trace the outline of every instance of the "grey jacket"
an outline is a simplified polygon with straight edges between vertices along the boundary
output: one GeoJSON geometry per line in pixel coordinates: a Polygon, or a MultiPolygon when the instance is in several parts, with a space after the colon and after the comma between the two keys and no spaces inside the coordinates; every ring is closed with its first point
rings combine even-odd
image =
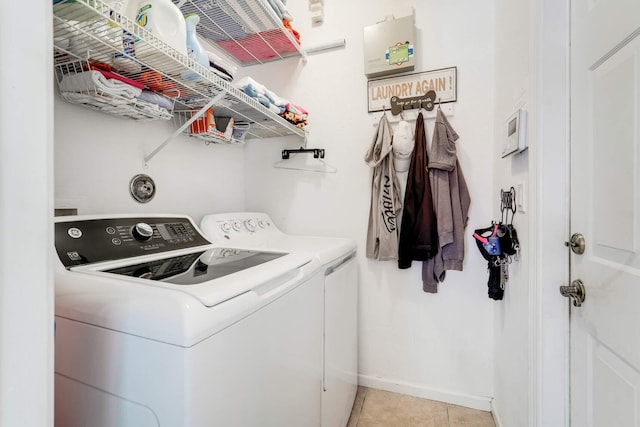
{"type": "Polygon", "coordinates": [[[462,271],[464,256],[464,230],[467,224],[470,198],[466,182],[456,155],[456,142],[459,137],[441,110],[438,109],[434,130],[428,166],[437,224],[439,251],[434,258],[423,263],[423,288],[425,292],[437,292],[437,284],[444,280],[446,270],[455,270],[462,271]]]}
{"type": "Polygon", "coordinates": [[[365,162],[373,169],[372,178],[372,189],[366,247],[366,257],[381,260],[393,260],[397,258],[398,248],[398,240],[397,217],[401,209],[400,188],[393,161],[392,146],[393,133],[386,116],[384,114],[380,121],[371,146],[365,155],[365,162]]]}

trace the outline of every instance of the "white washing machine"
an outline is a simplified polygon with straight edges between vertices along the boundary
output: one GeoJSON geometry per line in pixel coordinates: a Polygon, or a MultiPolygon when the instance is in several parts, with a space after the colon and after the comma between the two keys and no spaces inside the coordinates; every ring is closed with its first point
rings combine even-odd
{"type": "Polygon", "coordinates": [[[315,258],[322,266],[320,274],[323,282],[323,296],[322,300],[323,316],[322,347],[323,355],[322,374],[321,427],[343,427],[347,425],[357,390],[358,330],[357,283],[356,244],[352,239],[288,235],[279,230],[268,215],[264,213],[243,212],[206,215],[201,222],[201,228],[205,236],[214,243],[227,245],[234,248],[305,253],[315,258]]]}
{"type": "Polygon", "coordinates": [[[107,427],[314,426],[320,425],[322,370],[322,306],[323,284],[318,261],[304,252],[231,249],[209,244],[189,217],[177,215],[58,217],[55,226],[55,243],[59,260],[56,274],[55,399],[55,424],[60,427],[107,427]]]}

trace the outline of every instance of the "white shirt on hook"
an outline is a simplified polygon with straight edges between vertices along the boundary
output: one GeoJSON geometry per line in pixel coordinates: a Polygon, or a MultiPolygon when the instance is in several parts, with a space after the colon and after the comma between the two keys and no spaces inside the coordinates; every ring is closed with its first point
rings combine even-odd
{"type": "Polygon", "coordinates": [[[413,126],[408,122],[402,119],[398,124],[394,133],[392,146],[393,152],[393,159],[396,172],[404,172],[408,171],[411,159],[411,155],[415,145],[414,136],[414,130],[415,126],[413,126]]]}

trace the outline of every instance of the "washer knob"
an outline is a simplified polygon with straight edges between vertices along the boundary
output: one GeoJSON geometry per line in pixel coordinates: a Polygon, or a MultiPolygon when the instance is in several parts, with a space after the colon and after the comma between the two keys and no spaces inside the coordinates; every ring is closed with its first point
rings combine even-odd
{"type": "Polygon", "coordinates": [[[228,233],[232,230],[232,226],[231,223],[227,222],[223,222],[225,223],[222,223],[221,228],[223,232],[228,233]]]}
{"type": "Polygon", "coordinates": [[[234,220],[232,224],[233,229],[236,231],[240,231],[242,227],[242,222],[239,220],[234,220]]]}
{"type": "Polygon", "coordinates": [[[138,241],[143,242],[147,241],[151,239],[153,235],[153,228],[149,224],[141,222],[136,224],[131,231],[132,236],[138,241]]]}

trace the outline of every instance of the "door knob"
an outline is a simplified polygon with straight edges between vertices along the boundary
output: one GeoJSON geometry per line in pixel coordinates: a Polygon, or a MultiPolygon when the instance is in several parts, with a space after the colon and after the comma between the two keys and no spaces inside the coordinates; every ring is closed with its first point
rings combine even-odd
{"type": "Polygon", "coordinates": [[[560,286],[560,292],[562,296],[570,298],[572,302],[575,307],[580,307],[585,300],[585,289],[583,283],[580,279],[575,279],[577,280],[572,281],[571,285],[567,286],[560,286]]]}

